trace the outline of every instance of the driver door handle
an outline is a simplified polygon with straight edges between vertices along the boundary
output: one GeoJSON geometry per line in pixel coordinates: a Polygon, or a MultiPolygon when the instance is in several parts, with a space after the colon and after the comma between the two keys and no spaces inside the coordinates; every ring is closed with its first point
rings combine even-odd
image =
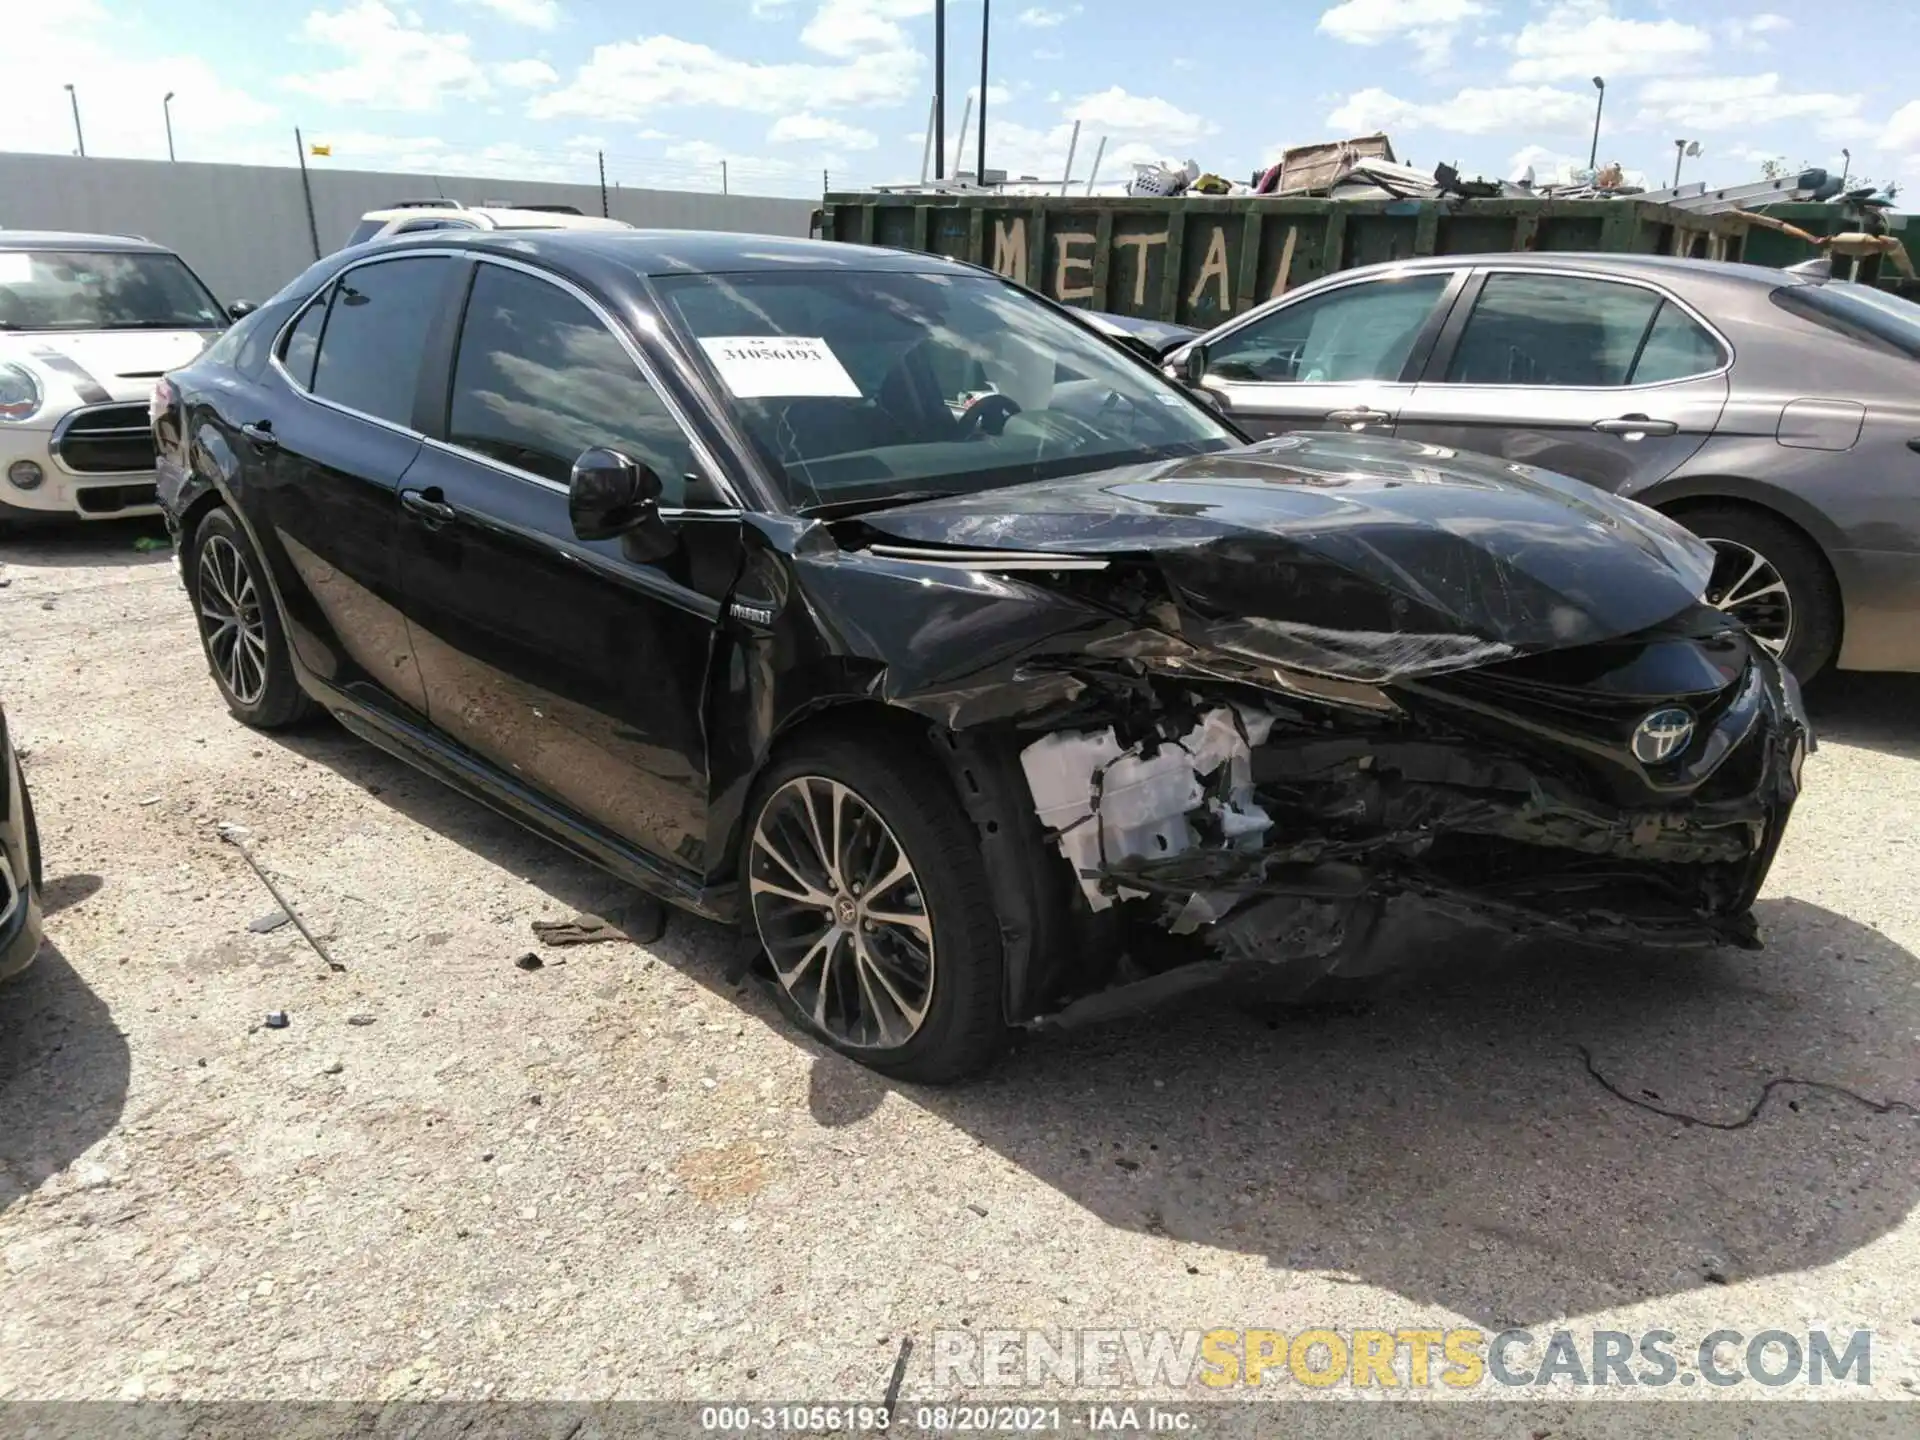
{"type": "Polygon", "coordinates": [[[1393,417],[1389,412],[1363,407],[1337,409],[1326,413],[1325,418],[1329,421],[1339,424],[1357,426],[1390,421],[1393,417]]]}
{"type": "Polygon", "coordinates": [[[408,489],[400,491],[400,502],[405,509],[427,522],[429,528],[436,528],[457,519],[455,508],[443,500],[441,491],[435,486],[425,491],[408,489]]]}
{"type": "Polygon", "coordinates": [[[1629,436],[1670,436],[1678,432],[1678,423],[1668,420],[1652,419],[1642,414],[1632,414],[1622,417],[1597,421],[1591,427],[1594,431],[1606,434],[1629,436]]]}
{"type": "Polygon", "coordinates": [[[270,419],[242,424],[240,428],[242,434],[256,449],[264,451],[277,448],[279,443],[273,432],[270,419]]]}

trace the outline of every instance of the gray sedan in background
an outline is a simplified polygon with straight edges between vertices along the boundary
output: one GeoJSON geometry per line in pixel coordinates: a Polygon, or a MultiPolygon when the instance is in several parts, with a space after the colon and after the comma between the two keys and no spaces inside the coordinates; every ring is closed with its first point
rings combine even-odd
{"type": "Polygon", "coordinates": [[[1920,671],[1920,305],[1865,287],[1758,267],[1659,257],[1536,253],[1437,257],[1341,272],[1266,304],[1167,354],[1168,370],[1213,394],[1241,428],[1258,437],[1296,430],[1347,429],[1483,453],[1568,474],[1664,511],[1710,541],[1720,558],[1707,594],[1806,679],[1826,668],[1920,671]]]}

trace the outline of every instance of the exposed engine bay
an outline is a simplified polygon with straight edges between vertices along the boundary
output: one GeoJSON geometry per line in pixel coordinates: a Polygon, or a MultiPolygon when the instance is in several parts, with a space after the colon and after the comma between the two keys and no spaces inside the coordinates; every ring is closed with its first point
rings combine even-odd
{"type": "Polygon", "coordinates": [[[1320,439],[1187,462],[1141,481],[1111,476],[913,505],[845,522],[839,543],[861,559],[802,570],[821,609],[866,618],[847,646],[883,660],[868,693],[925,716],[962,751],[1014,757],[994,806],[974,810],[999,890],[1017,1020],[1097,1014],[1225,976],[1250,971],[1286,990],[1397,967],[1422,940],[1393,934],[1404,915],[1612,944],[1756,946],[1752,904],[1778,846],[1813,739],[1795,682],[1770,653],[1702,599],[1712,555],[1665,517],[1554,476],[1471,457],[1320,439]],[[912,578],[915,606],[880,628],[863,590],[912,578]],[[993,816],[1017,808],[1033,814],[1042,840],[1029,852],[1006,851],[993,816]],[[1508,511],[1490,525],[1460,497],[1480,486],[1508,511]],[[1062,873],[1052,894],[1027,872],[1048,866],[1062,873]],[[1047,914],[1068,910],[1071,944],[1047,914]]]}

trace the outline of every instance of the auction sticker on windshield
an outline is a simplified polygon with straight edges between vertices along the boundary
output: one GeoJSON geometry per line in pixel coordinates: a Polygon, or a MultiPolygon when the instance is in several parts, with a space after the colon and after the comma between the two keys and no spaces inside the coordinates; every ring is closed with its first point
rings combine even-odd
{"type": "Polygon", "coordinates": [[[700,338],[700,342],[729,390],[739,399],[810,397],[860,398],[862,393],[823,337],[780,337],[724,336],[700,338]]]}

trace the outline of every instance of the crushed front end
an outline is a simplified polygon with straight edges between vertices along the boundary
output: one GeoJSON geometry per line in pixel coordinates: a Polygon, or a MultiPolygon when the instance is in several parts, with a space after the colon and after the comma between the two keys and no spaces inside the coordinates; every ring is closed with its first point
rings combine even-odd
{"type": "Polygon", "coordinates": [[[999,749],[1018,759],[1015,789],[1038,823],[1037,862],[1058,855],[1078,942],[1035,957],[1015,1017],[1095,1015],[1229,975],[1252,974],[1299,994],[1327,976],[1364,976],[1412,960],[1437,919],[1635,946],[1757,945],[1752,906],[1781,838],[1813,739],[1795,681],[1768,651],[1701,598],[1712,555],[1666,518],[1552,475],[1424,447],[1300,441],[1133,476],[1030,487],[868,516],[841,534],[860,560],[831,562],[843,611],[851,576],[870,566],[923,568],[877,654],[876,694],[927,716],[975,750],[999,749]]]}
{"type": "Polygon", "coordinates": [[[1643,633],[1599,644],[1375,683],[1293,671],[1223,655],[1161,653],[1105,675],[1077,666],[1091,723],[1058,725],[1019,750],[1037,815],[1093,913],[1114,911],[1123,932],[1158,931],[1169,940],[1126,949],[1151,956],[1145,992],[1166,989],[1167,969],[1198,964],[1192,982],[1258,965],[1281,990],[1303,991],[1327,974],[1366,975],[1406,960],[1379,933],[1388,915],[1489,924],[1511,932],[1552,931],[1589,942],[1674,946],[1758,945],[1752,909],[1794,802],[1811,736],[1794,680],[1770,654],[1717,612],[1699,606],[1643,633]]]}

